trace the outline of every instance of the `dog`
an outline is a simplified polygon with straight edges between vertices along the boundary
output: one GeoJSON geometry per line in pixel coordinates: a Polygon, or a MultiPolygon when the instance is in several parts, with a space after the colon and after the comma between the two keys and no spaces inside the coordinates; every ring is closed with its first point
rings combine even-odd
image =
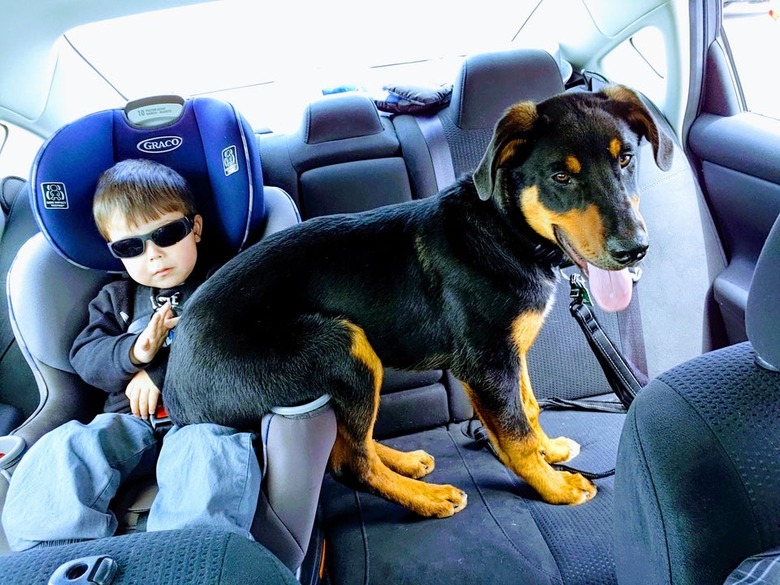
{"type": "Polygon", "coordinates": [[[509,108],[497,123],[485,154],[475,171],[431,198],[381,207],[371,211],[314,218],[267,237],[227,262],[193,294],[177,327],[163,394],[170,418],[178,425],[209,422],[256,431],[270,407],[301,404],[329,393],[339,429],[328,463],[332,474],[427,517],[448,517],[465,508],[468,496],[455,486],[430,484],[419,479],[434,470],[434,459],[424,451],[399,452],[372,439],[384,366],[405,369],[449,369],[461,382],[501,461],[552,504],[580,504],[595,496],[596,487],[580,474],[556,470],[551,466],[576,454],[579,445],[565,437],[549,438],[539,426],[539,407],[532,390],[526,356],[551,306],[559,266],[568,258],[586,274],[588,262],[605,270],[623,269],[640,261],[648,247],[647,229],[639,211],[636,178],[638,144],[644,138],[652,144],[655,163],[664,171],[671,167],[672,144],[637,95],[625,86],[611,85],[595,93],[563,93],[538,103],[520,102],[509,108]]]}

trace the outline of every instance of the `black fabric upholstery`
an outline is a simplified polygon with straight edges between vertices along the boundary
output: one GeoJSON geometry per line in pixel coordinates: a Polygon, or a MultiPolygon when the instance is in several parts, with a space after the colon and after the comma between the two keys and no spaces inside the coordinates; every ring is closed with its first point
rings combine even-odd
{"type": "MultiPolygon", "coordinates": [[[[294,575],[261,545],[234,534],[205,530],[136,533],[135,534],[45,548],[37,548],[0,558],[0,579],[4,585],[47,585],[50,577],[62,564],[79,558],[100,555],[109,556],[118,563],[118,571],[112,585],[133,585],[137,584],[176,585],[187,583],[201,583],[213,585],[298,585],[294,575]]],[[[87,582],[73,578],[63,582],[87,582]]]]}
{"type": "Polygon", "coordinates": [[[454,86],[450,106],[441,111],[440,116],[451,152],[456,177],[463,173],[473,171],[483,155],[491,137],[494,126],[505,110],[516,102],[525,100],[540,101],[563,91],[564,87],[557,64],[550,54],[542,50],[522,49],[470,56],[465,60],[454,86]]]}
{"type": "MultiPolygon", "coordinates": [[[[541,502],[536,494],[486,450],[480,448],[464,433],[467,423],[453,424],[385,441],[399,450],[424,449],[436,458],[436,468],[426,481],[455,485],[467,492],[469,499],[466,509],[448,519],[421,519],[405,509],[372,495],[348,489],[328,477],[323,488],[324,520],[328,530],[329,571],[334,582],[344,585],[359,584],[419,584],[462,583],[477,584],[520,583],[524,585],[574,583],[593,585],[616,583],[612,558],[611,521],[612,478],[597,480],[599,492],[593,500],[580,506],[555,506],[541,502]]],[[[607,470],[614,463],[623,415],[568,412],[543,412],[542,425],[554,436],[564,433],[583,444],[583,452],[575,463],[592,470],[607,470]]]]}
{"type": "Polygon", "coordinates": [[[18,194],[24,186],[26,182],[23,178],[14,176],[6,176],[0,180],[0,208],[5,215],[7,216],[18,194]]]}
{"type": "Polygon", "coordinates": [[[506,51],[478,54],[467,58],[454,85],[451,101],[451,109],[455,115],[454,122],[460,128],[466,130],[492,128],[505,109],[517,102],[523,100],[539,101],[564,90],[559,68],[553,57],[545,51],[532,49],[519,49],[506,51]],[[518,75],[518,63],[522,64],[522,75],[518,75]]]}
{"type": "Polygon", "coordinates": [[[307,110],[301,131],[304,142],[308,144],[315,144],[349,138],[367,136],[380,133],[384,130],[377,110],[362,94],[346,93],[342,95],[328,96],[321,100],[313,102],[307,110]],[[344,116],[344,112],[349,112],[349,116],[344,116]]]}
{"type": "Polygon", "coordinates": [[[770,372],[756,365],[753,347],[747,342],[709,353],[681,365],[659,376],[640,393],[630,410],[620,444],[615,489],[615,541],[618,577],[621,585],[687,584],[694,585],[720,584],[744,558],[780,544],[780,448],[777,423],[780,418],[780,373],[770,372]]]}
{"type": "Polygon", "coordinates": [[[775,369],[780,371],[780,305],[778,291],[780,291],[780,235],[780,217],[775,223],[760,254],[750,288],[746,311],[746,328],[748,337],[761,359],[775,369]]]}
{"type": "Polygon", "coordinates": [[[310,169],[343,162],[394,156],[400,156],[400,146],[390,123],[386,118],[380,117],[375,105],[369,97],[363,95],[344,93],[325,97],[311,103],[305,112],[305,120],[299,132],[288,137],[289,158],[298,174],[310,169]]]}
{"type": "Polygon", "coordinates": [[[412,196],[403,160],[399,157],[335,164],[310,170],[300,176],[301,194],[301,206],[306,212],[307,218],[338,213],[364,211],[379,206],[411,200],[412,196]]]}

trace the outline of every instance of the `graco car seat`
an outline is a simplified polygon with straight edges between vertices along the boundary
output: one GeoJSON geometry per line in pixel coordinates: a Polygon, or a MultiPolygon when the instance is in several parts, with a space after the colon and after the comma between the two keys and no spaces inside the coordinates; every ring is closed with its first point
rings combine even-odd
{"type": "MultiPolygon", "coordinates": [[[[263,173],[253,131],[246,120],[228,103],[209,98],[183,99],[173,95],[130,102],[124,109],[108,110],[89,115],[62,128],[41,148],[31,174],[32,208],[41,232],[30,239],[18,253],[8,277],[10,315],[16,337],[38,383],[40,397],[38,410],[13,432],[29,446],[49,430],[73,418],[87,423],[101,410],[103,394],[85,384],[73,371],[68,358],[71,343],[87,322],[86,307],[101,286],[122,272],[122,264],[110,254],[92,219],[92,198],[99,175],[119,160],[130,158],[150,158],[174,168],[189,181],[205,226],[204,242],[217,261],[224,261],[265,236],[300,222],[296,207],[282,189],[263,186],[263,173]]],[[[324,467],[335,436],[335,419],[325,399],[295,412],[268,415],[258,445],[265,473],[257,517],[266,520],[252,532],[293,571],[301,565],[309,540],[324,467]]],[[[139,530],[156,489],[140,485],[130,486],[113,502],[134,512],[125,516],[126,509],[114,511],[121,518],[134,520],[124,530],[139,530]]],[[[0,496],[4,497],[6,486],[0,482],[0,496]]]]}
{"type": "Polygon", "coordinates": [[[638,396],[629,411],[620,442],[615,488],[615,548],[619,585],[721,585],[734,571],[733,583],[776,583],[777,573],[768,569],[770,561],[780,562],[780,352],[780,308],[777,291],[780,286],[780,222],[778,218],[762,250],[749,291],[746,314],[748,341],[705,354],[659,375],[638,396]],[[749,568],[736,570],[746,558],[749,568]]]}

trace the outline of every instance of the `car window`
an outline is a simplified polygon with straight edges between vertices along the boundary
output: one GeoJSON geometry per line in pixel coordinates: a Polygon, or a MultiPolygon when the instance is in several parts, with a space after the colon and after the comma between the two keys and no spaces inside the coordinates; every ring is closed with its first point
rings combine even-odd
{"type": "Polygon", "coordinates": [[[751,0],[731,1],[725,0],[724,4],[723,17],[723,28],[731,53],[737,79],[744,97],[747,109],[752,112],[780,119],[780,103],[776,95],[776,57],[780,52],[780,2],[763,0],[759,1],[751,0]]]}
{"type": "Polygon", "coordinates": [[[656,103],[662,103],[666,86],[666,48],[664,39],[660,30],[652,25],[641,29],[606,55],[602,62],[604,71],[611,79],[620,81],[642,91],[647,96],[656,103]]]}
{"type": "Polygon", "coordinates": [[[41,138],[17,126],[5,123],[0,125],[0,178],[8,176],[19,176],[23,178],[27,177],[37,152],[43,142],[41,138]]]}
{"type": "Polygon", "coordinates": [[[224,0],[91,23],[71,30],[65,36],[81,55],[127,100],[153,95],[173,93],[184,96],[209,95],[231,101],[257,128],[270,127],[276,131],[300,122],[300,113],[308,102],[328,88],[355,88],[372,92],[389,83],[425,83],[429,85],[451,82],[460,64],[460,56],[481,51],[508,48],[525,16],[533,10],[539,0],[484,0],[480,11],[453,11],[450,3],[442,0],[418,3],[404,20],[403,38],[399,38],[396,18],[367,8],[358,0],[335,0],[325,3],[312,3],[299,0],[264,4],[258,18],[245,18],[259,10],[254,0],[224,0]]]}

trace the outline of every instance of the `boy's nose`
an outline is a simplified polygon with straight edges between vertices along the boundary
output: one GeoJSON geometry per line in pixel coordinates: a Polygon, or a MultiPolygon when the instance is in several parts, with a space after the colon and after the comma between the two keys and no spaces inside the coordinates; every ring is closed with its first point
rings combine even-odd
{"type": "Polygon", "coordinates": [[[156,258],[162,256],[162,249],[155,244],[152,240],[147,240],[145,243],[146,249],[145,247],[145,252],[146,256],[150,259],[156,258]]]}

